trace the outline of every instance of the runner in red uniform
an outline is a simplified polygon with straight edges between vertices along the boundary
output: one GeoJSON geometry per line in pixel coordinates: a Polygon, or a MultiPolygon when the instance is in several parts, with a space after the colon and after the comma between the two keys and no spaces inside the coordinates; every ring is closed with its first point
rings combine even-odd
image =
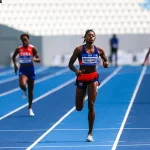
{"type": "Polygon", "coordinates": [[[29,107],[28,105],[29,114],[30,116],[34,116],[34,114],[32,108],[33,94],[34,82],[35,78],[34,67],[33,62],[40,62],[40,58],[36,49],[34,46],[29,44],[29,35],[24,33],[24,34],[21,35],[20,38],[22,42],[22,45],[17,48],[16,49],[12,57],[12,61],[13,59],[15,73],[17,74],[18,68],[17,64],[16,63],[16,56],[19,55],[20,68],[19,69],[19,83],[20,87],[22,90],[22,97],[25,98],[26,98],[26,85],[28,85],[28,97],[29,107]]]}

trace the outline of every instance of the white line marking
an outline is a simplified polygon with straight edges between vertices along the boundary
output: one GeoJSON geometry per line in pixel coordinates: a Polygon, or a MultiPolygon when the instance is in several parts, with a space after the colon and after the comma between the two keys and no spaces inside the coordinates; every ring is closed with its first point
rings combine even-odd
{"type": "Polygon", "coordinates": [[[0,69],[5,68],[4,66],[0,66],[0,69]]]}
{"type": "MultiPolygon", "coordinates": [[[[7,129],[9,130],[0,130],[0,132],[23,132],[30,131],[28,132],[40,131],[44,131],[49,129],[41,129],[27,130],[16,130],[18,129],[14,130],[16,129],[11,130],[7,129]]],[[[84,131],[89,129],[53,129],[56,131],[84,131]]],[[[98,128],[96,129],[92,129],[95,130],[99,131],[104,130],[117,130],[120,128],[98,128]]]]}
{"type": "Polygon", "coordinates": [[[31,132],[44,131],[48,129],[36,129],[34,130],[0,130],[0,132],[31,132]]]}
{"type": "MultiPolygon", "coordinates": [[[[87,144],[89,145],[71,145],[73,146],[69,145],[65,145],[67,146],[62,145],[58,146],[57,145],[51,146],[38,146],[34,147],[34,149],[43,148],[75,148],[88,147],[109,147],[113,145],[109,144],[104,145],[106,144],[97,145],[93,145],[87,144]]],[[[100,143],[99,141],[98,143],[100,143]]],[[[26,150],[28,150],[27,148],[26,150]]]]}
{"type": "MultiPolygon", "coordinates": [[[[72,146],[68,145],[64,146],[65,145],[56,146],[58,145],[54,146],[56,145],[52,146],[35,146],[34,149],[39,148],[55,148],[53,147],[58,148],[71,148],[80,147],[78,148],[83,147],[109,147],[113,145],[109,144],[100,144],[102,145],[98,144],[100,145],[76,145],[72,146]]],[[[117,145],[120,147],[124,147],[128,146],[128,147],[143,146],[150,146],[150,144],[123,144],[121,145],[117,145]]]]}
{"type": "MultiPolygon", "coordinates": [[[[0,73],[0,76],[2,76],[10,74],[14,72],[14,70],[12,69],[10,70],[8,70],[4,72],[0,73]]],[[[34,72],[38,73],[43,71],[49,68],[50,67],[43,67],[38,69],[34,72]]],[[[15,79],[17,79],[16,75],[15,78],[14,77],[7,79],[10,81],[14,80],[15,79]],[[13,80],[11,80],[11,79],[12,79],[13,80]]],[[[6,81],[7,83],[7,80],[6,81]]],[[[0,83],[1,83],[1,82],[0,81],[0,83]]]]}
{"type": "MultiPolygon", "coordinates": [[[[71,129],[67,128],[69,129],[63,128],[65,129],[61,129],[57,128],[59,129],[53,129],[56,131],[84,131],[89,129],[71,129]]],[[[94,132],[94,130],[99,131],[98,130],[100,131],[101,130],[118,130],[120,128],[97,128],[93,129],[94,132]]],[[[0,131],[1,131],[1,130],[0,129],[0,131]]]]}
{"type": "MultiPolygon", "coordinates": [[[[61,118],[50,128],[41,136],[31,145],[25,150],[30,150],[32,148],[41,140],[49,133],[63,120],[70,114],[75,110],[75,107],[74,107],[70,110],[61,118]]],[[[102,82],[100,86],[98,87],[100,88],[113,77],[119,72],[122,67],[118,67],[117,69],[104,80],[102,82]]],[[[85,99],[86,101],[87,97],[87,95],[85,99]]]]}
{"type": "MultiPolygon", "coordinates": [[[[46,80],[54,77],[62,74],[70,70],[68,69],[63,69],[59,71],[54,73],[55,74],[51,74],[41,78],[35,81],[35,85],[37,83],[39,83],[46,80]]],[[[0,94],[0,97],[10,94],[19,90],[20,90],[19,86],[18,88],[15,88],[6,92],[0,94]]]]}
{"type": "MultiPolygon", "coordinates": [[[[18,75],[16,76],[15,76],[5,79],[1,80],[0,83],[1,84],[11,81],[16,80],[14,79],[18,79],[18,75]]],[[[41,68],[40,68],[36,70],[35,69],[35,74],[38,73],[42,72],[48,69],[50,67],[43,67],[41,68]]],[[[14,72],[14,71],[13,70],[13,72],[14,72]]]]}
{"type": "MultiPolygon", "coordinates": [[[[0,132],[29,132],[42,131],[49,130],[47,129],[41,129],[27,130],[22,130],[14,129],[12,130],[9,129],[5,130],[0,130],[0,132]]],[[[70,128],[66,129],[67,128],[61,129],[62,128],[58,129],[52,129],[55,131],[88,131],[88,129],[68,129],[70,128]]],[[[106,131],[117,130],[121,129],[119,128],[96,128],[92,130],[95,131],[101,131],[108,130],[106,131]]],[[[150,128],[124,128],[124,130],[150,130],[150,128]]],[[[120,140],[119,142],[121,142],[120,140]]]]}
{"type": "Polygon", "coordinates": [[[24,149],[28,147],[26,147],[0,147],[0,149],[24,149]]]}
{"type": "Polygon", "coordinates": [[[149,144],[132,144],[120,145],[117,146],[121,147],[126,147],[126,146],[130,147],[131,145],[131,147],[136,146],[150,146],[150,142],[149,144]]]}
{"type": "MultiPolygon", "coordinates": [[[[110,147],[113,145],[111,144],[103,144],[99,145],[101,144],[95,145],[97,144],[93,145],[87,144],[89,145],[73,145],[75,146],[65,145],[67,146],[62,145],[58,146],[59,145],[49,146],[37,146],[32,149],[47,148],[75,148],[90,147],[110,147]]],[[[150,142],[149,144],[127,144],[117,145],[120,147],[128,147],[143,146],[150,146],[150,142]]],[[[28,147],[26,147],[0,147],[0,149],[24,149],[28,147]]],[[[98,143],[100,143],[99,141],[98,143]]],[[[27,148],[26,150],[28,150],[27,148]]]]}
{"type": "Polygon", "coordinates": [[[123,67],[119,67],[111,74],[104,80],[103,81],[100,85],[99,88],[100,88],[106,83],[119,72],[122,68],[123,67]]]}
{"type": "Polygon", "coordinates": [[[50,68],[51,67],[40,67],[42,68],[37,68],[39,69],[35,70],[35,73],[39,73],[44,71],[50,68]]]}
{"type": "MultiPolygon", "coordinates": [[[[70,128],[66,129],[67,128],[61,129],[62,128],[58,129],[53,129],[56,130],[62,131],[60,130],[64,131],[67,130],[68,131],[70,130],[73,131],[71,130],[76,131],[87,130],[89,129],[68,129],[70,128]]],[[[150,128],[123,128],[126,130],[150,130],[150,128]]],[[[96,129],[92,129],[95,130],[117,130],[121,128],[94,128],[96,129]]],[[[0,129],[0,131],[1,131],[1,130],[0,129]]]]}
{"type": "Polygon", "coordinates": [[[127,110],[122,123],[119,131],[117,135],[116,139],[112,148],[112,150],[116,150],[117,145],[123,130],[126,122],[129,114],[132,106],[137,93],[143,78],[146,70],[146,66],[144,66],[141,73],[137,84],[131,99],[130,102],[130,103],[127,110]]]}
{"type": "Polygon", "coordinates": [[[123,129],[130,130],[150,130],[150,128],[125,128],[123,129]]]}
{"type": "MultiPolygon", "coordinates": [[[[61,146],[57,146],[53,145],[55,146],[40,146],[34,147],[34,149],[45,148],[74,148],[87,147],[105,147],[103,146],[108,147],[113,146],[111,145],[82,145],[68,146],[69,145],[63,146],[65,145],[61,146]]],[[[19,149],[20,148],[21,149],[26,148],[28,147],[0,147],[0,149],[10,149],[14,148],[15,149],[19,149]]],[[[28,149],[26,149],[26,150],[27,150],[28,149]]]]}
{"type": "MultiPolygon", "coordinates": [[[[125,141],[119,141],[119,143],[125,143],[125,141]]],[[[107,142],[114,143],[114,141],[113,141],[109,141],[107,142]]]]}
{"type": "Polygon", "coordinates": [[[69,71],[69,69],[67,68],[63,69],[59,71],[58,71],[53,74],[48,75],[37,80],[36,83],[38,83],[46,80],[51,78],[62,74],[69,71]]]}
{"type": "MultiPolygon", "coordinates": [[[[126,130],[150,130],[150,128],[123,128],[126,130]]],[[[117,130],[121,128],[94,128],[96,129],[92,129],[95,130],[117,130]]],[[[71,130],[75,130],[77,131],[80,130],[78,131],[83,130],[89,130],[87,129],[68,129],[64,128],[66,129],[53,129],[56,130],[68,130],[66,131],[71,130]]],[[[0,131],[1,131],[1,130],[0,129],[0,131]]]]}
{"type": "MultiPolygon", "coordinates": [[[[53,93],[66,86],[70,84],[75,81],[76,78],[72,78],[72,79],[60,85],[53,89],[48,92],[47,92],[44,94],[33,100],[33,104],[34,103],[47,96],[53,93]]],[[[26,105],[23,105],[20,107],[12,111],[1,117],[0,116],[0,120],[1,120],[16,112],[26,107],[27,105],[28,107],[28,103],[24,104],[26,105]]]]}
{"type": "Polygon", "coordinates": [[[146,141],[148,142],[143,141],[145,142],[139,141],[137,142],[128,142],[131,144],[150,144],[150,142],[146,141]]]}
{"type": "Polygon", "coordinates": [[[12,81],[18,78],[18,76],[14,76],[6,79],[1,80],[0,83],[1,84],[11,81],[12,81]]]}
{"type": "Polygon", "coordinates": [[[0,76],[2,76],[10,74],[14,72],[12,69],[10,70],[8,70],[0,73],[0,76]]]}

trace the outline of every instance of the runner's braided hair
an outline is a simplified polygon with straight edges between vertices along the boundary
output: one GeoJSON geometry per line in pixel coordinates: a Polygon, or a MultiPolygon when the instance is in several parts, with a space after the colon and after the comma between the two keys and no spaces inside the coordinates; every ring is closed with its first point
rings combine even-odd
{"type": "Polygon", "coordinates": [[[89,29],[85,31],[85,35],[83,37],[84,39],[83,44],[85,42],[85,38],[89,32],[93,32],[95,34],[94,30],[93,29],[89,29]]]}

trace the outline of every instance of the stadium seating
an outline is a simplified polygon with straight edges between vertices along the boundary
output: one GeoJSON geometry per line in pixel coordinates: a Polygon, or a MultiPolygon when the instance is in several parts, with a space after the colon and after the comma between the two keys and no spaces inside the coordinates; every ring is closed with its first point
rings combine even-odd
{"type": "Polygon", "coordinates": [[[83,30],[91,28],[95,30],[97,34],[110,34],[114,33],[121,34],[128,33],[126,34],[150,33],[150,18],[149,11],[143,7],[142,3],[144,3],[144,0],[12,0],[7,0],[0,4],[0,23],[19,30],[28,32],[34,35],[78,35],[83,34],[83,30]]]}

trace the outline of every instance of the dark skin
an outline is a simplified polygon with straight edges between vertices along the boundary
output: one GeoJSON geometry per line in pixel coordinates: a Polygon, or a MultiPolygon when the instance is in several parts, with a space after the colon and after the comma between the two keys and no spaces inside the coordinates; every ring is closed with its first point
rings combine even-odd
{"type": "MultiPolygon", "coordinates": [[[[28,79],[28,77],[22,74],[22,75],[19,76],[19,82],[20,88],[24,91],[26,91],[26,83],[28,86],[28,91],[29,107],[28,106],[29,110],[32,106],[33,94],[34,83],[34,80],[32,80],[28,79]]],[[[16,57],[19,53],[19,48],[17,48],[14,53],[12,57],[13,62],[14,64],[14,68],[15,74],[17,74],[18,68],[18,67],[16,63],[16,57]]],[[[40,62],[40,58],[38,53],[36,49],[36,48],[33,47],[33,56],[32,61],[35,62],[39,63],[40,62]]],[[[29,45],[29,40],[27,36],[23,36],[21,40],[22,40],[22,43],[25,48],[27,48],[29,45]]],[[[30,64],[26,64],[20,64],[20,67],[29,65],[30,64]]],[[[31,64],[30,65],[33,65],[33,63],[31,64]]]]}
{"type": "MultiPolygon", "coordinates": [[[[89,84],[88,85],[87,89],[81,89],[77,87],[76,90],[76,109],[77,111],[81,111],[83,108],[86,94],[86,90],[88,94],[88,113],[89,129],[88,134],[92,134],[93,127],[95,118],[94,101],[95,102],[97,94],[97,87],[98,83],[97,82],[93,82],[89,84]]],[[[73,66],[74,63],[78,57],[82,52],[82,48],[83,46],[81,45],[74,50],[73,54],[70,59],[68,67],[78,76],[82,75],[82,73],[87,74],[89,73],[96,72],[96,66],[80,66],[79,70],[73,66]]],[[[90,31],[91,32],[88,32],[84,39],[85,39],[86,44],[85,45],[86,51],[89,55],[90,54],[94,53],[94,42],[96,38],[94,32],[90,31]]],[[[103,62],[103,65],[106,69],[108,66],[108,60],[104,52],[101,48],[97,47],[98,52],[103,62]]]]}
{"type": "Polygon", "coordinates": [[[143,66],[146,65],[150,52],[150,47],[146,55],[143,63],[142,64],[143,66]]]}

